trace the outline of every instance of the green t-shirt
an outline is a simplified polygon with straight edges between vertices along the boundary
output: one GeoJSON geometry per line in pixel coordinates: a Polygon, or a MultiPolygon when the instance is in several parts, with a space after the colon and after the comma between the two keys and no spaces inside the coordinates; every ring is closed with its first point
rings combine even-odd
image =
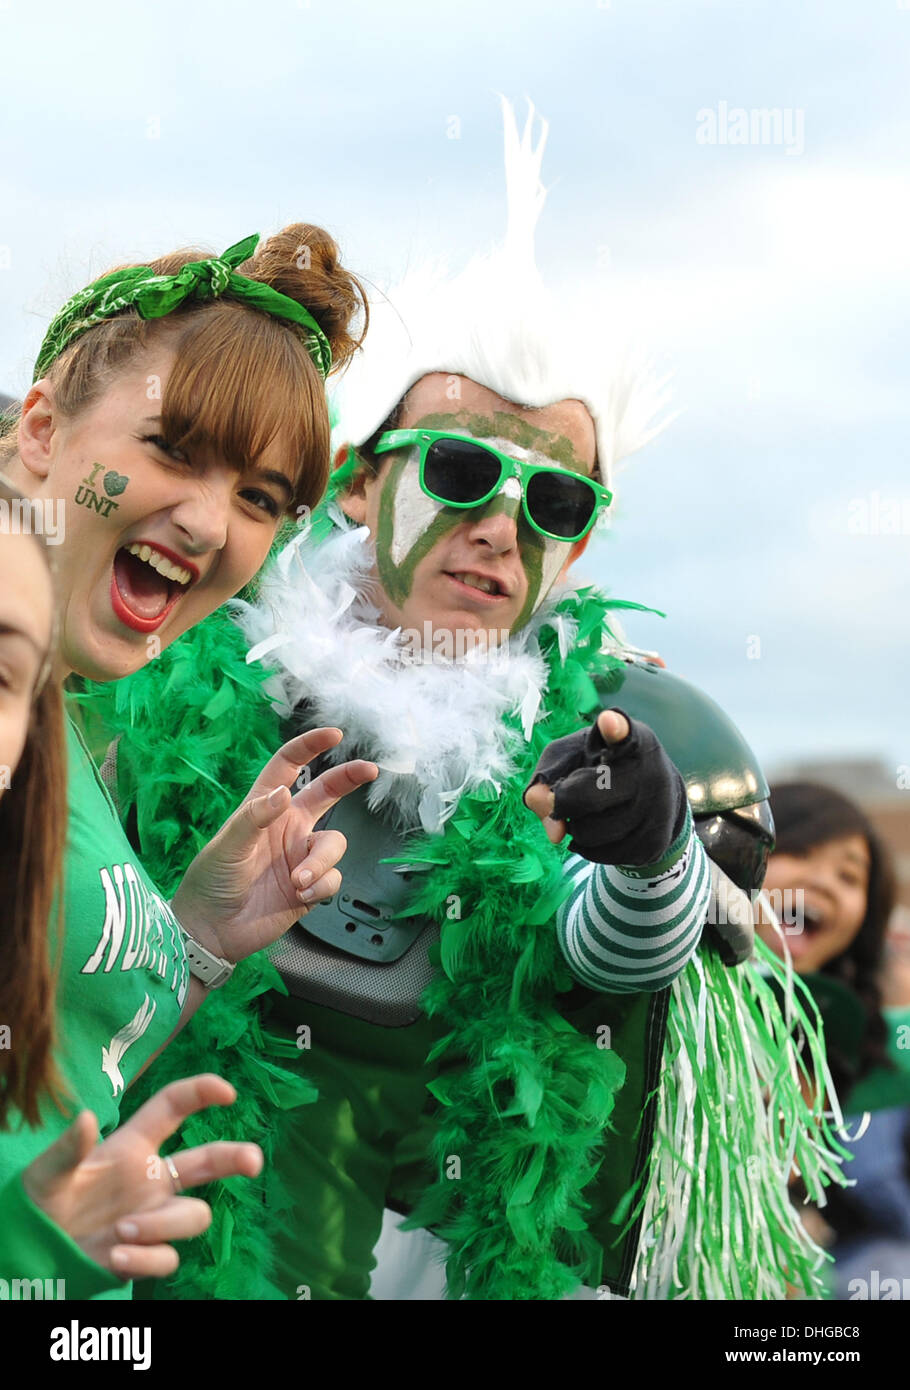
{"type": "MultiPolygon", "coordinates": [[[[60,1135],[78,1111],[87,1107],[96,1114],[103,1137],[117,1127],[122,1092],[176,1028],[188,989],[189,976],[181,930],[173,914],[138,861],[124,833],[109,796],[75,725],[67,720],[69,821],[65,861],[63,946],[57,998],[57,1060],[72,1097],[67,1115],[45,1102],[40,1127],[20,1126],[0,1135],[0,1191],[60,1135]]],[[[34,1277],[25,1269],[10,1272],[17,1278],[47,1277],[47,1259],[36,1252],[34,1277]]],[[[3,1232],[0,1228],[0,1267],[4,1267],[3,1232]]],[[[41,1224],[36,1222],[36,1239],[40,1238],[41,1224]]]]}

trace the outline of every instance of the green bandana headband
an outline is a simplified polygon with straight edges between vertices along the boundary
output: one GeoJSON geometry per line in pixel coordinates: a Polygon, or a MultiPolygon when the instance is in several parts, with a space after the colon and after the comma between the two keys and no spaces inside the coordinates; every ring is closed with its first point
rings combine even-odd
{"type": "Polygon", "coordinates": [[[331,368],[331,349],[327,338],[312,315],[303,306],[267,285],[237,273],[235,267],[251,257],[259,241],[258,233],[229,248],[220,256],[186,264],[176,275],[156,275],[147,265],[113,271],[75,294],[56,315],[47,332],[35,366],[34,380],[40,378],[69,344],[99,322],[112,317],[126,308],[133,308],[145,320],[164,317],[190,298],[205,300],[225,296],[279,318],[296,323],[307,330],[307,348],[324,380],[331,368]]]}

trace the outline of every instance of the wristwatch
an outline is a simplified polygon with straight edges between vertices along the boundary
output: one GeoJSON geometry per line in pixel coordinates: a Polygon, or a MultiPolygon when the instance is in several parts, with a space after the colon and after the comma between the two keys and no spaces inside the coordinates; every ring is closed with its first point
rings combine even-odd
{"type": "Polygon", "coordinates": [[[219,957],[200,944],[181,927],[183,934],[188,967],[191,974],[198,979],[209,989],[216,989],[225,983],[234,971],[235,965],[224,958],[219,957]]]}

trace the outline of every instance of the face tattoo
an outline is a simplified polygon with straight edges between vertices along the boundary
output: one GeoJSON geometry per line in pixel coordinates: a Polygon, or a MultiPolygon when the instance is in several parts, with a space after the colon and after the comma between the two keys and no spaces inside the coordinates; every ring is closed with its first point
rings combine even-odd
{"type": "Polygon", "coordinates": [[[74,499],[76,504],[98,512],[106,518],[120,506],[113,499],[124,492],[130,480],[127,475],[122,475],[111,469],[104,473],[103,482],[104,493],[100,492],[101,483],[95,481],[102,470],[102,465],[96,462],[79,484],[74,499]]]}

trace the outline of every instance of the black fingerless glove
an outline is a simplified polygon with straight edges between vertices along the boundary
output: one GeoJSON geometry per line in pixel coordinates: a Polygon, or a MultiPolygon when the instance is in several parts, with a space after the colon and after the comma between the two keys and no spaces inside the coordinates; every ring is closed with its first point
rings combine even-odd
{"type": "Polygon", "coordinates": [[[687,798],[682,777],[649,726],[626,715],[631,731],[621,743],[605,743],[595,722],[587,729],[554,741],[543,752],[529,787],[543,781],[553,789],[555,800],[553,818],[566,821],[571,838],[570,849],[592,862],[627,866],[658,864],[682,832],[686,820],[687,798]]]}

